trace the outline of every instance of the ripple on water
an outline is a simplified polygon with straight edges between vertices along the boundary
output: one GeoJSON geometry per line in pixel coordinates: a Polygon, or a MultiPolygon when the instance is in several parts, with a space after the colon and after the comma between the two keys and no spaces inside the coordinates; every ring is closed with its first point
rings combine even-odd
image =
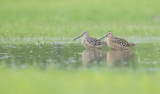
{"type": "Polygon", "coordinates": [[[15,67],[19,67],[16,65],[21,65],[21,67],[26,68],[27,68],[27,66],[39,67],[43,67],[45,68],[50,67],[57,68],[61,68],[63,69],[68,68],[72,69],[85,67],[86,68],[105,68],[105,69],[117,67],[115,68],[121,68],[126,67],[130,69],[136,69],[134,70],[140,69],[138,70],[144,69],[148,69],[153,71],[154,69],[157,70],[160,68],[160,56],[160,52],[159,48],[160,46],[160,42],[158,45],[158,43],[160,39],[159,37],[143,37],[145,38],[137,37],[126,37],[126,39],[134,43],[138,43],[140,45],[128,51],[113,51],[107,48],[107,47],[102,50],[91,50],[83,49],[85,48],[81,45],[80,40],[76,42],[72,42],[72,40],[70,39],[48,39],[47,38],[44,40],[48,41],[46,44],[44,43],[41,44],[41,40],[44,38],[40,39],[33,39],[35,40],[29,39],[25,40],[30,41],[39,40],[39,44],[37,46],[37,41],[34,43],[24,43],[20,44],[20,45],[15,43],[11,44],[1,44],[0,51],[0,62],[5,62],[5,64],[12,66],[13,63],[15,67]],[[58,41],[59,42],[54,42],[54,41],[58,41]]]}

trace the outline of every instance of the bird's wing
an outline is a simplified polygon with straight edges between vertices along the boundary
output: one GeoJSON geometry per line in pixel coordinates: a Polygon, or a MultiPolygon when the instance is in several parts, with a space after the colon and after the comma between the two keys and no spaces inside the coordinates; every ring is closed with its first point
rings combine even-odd
{"type": "Polygon", "coordinates": [[[102,42],[98,39],[91,37],[86,37],[86,39],[89,45],[92,46],[98,46],[102,45],[102,42]]]}
{"type": "Polygon", "coordinates": [[[130,46],[129,42],[128,42],[125,40],[120,38],[114,37],[111,39],[112,42],[116,44],[121,46],[122,47],[129,47],[130,46]]]}

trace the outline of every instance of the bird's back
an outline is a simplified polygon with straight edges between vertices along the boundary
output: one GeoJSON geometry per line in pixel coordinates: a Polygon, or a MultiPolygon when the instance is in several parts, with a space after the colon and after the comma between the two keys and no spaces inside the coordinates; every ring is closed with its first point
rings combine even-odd
{"type": "Polygon", "coordinates": [[[88,36],[89,37],[86,37],[85,47],[86,46],[93,48],[102,48],[108,44],[105,42],[103,42],[98,39],[88,36]]]}
{"type": "Polygon", "coordinates": [[[136,46],[136,44],[130,43],[127,41],[121,38],[115,37],[113,36],[110,40],[109,42],[113,45],[111,45],[112,47],[110,48],[117,49],[128,49],[132,47],[136,46]]]}

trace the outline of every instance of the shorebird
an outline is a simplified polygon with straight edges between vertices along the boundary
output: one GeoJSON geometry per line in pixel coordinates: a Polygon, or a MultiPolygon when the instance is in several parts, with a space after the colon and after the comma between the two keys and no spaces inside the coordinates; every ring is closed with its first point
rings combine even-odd
{"type": "Polygon", "coordinates": [[[106,46],[108,44],[106,42],[102,42],[101,40],[91,37],[89,35],[88,31],[84,31],[82,34],[74,39],[75,40],[81,37],[82,37],[82,43],[84,47],[88,49],[89,48],[99,48],[100,49],[106,46]]]}
{"type": "Polygon", "coordinates": [[[117,49],[122,50],[126,49],[126,50],[135,46],[137,45],[133,43],[130,43],[127,41],[121,38],[116,37],[111,33],[113,32],[109,32],[106,34],[107,35],[98,40],[104,39],[103,38],[107,37],[107,41],[106,41],[109,48],[113,49],[117,49]]]}

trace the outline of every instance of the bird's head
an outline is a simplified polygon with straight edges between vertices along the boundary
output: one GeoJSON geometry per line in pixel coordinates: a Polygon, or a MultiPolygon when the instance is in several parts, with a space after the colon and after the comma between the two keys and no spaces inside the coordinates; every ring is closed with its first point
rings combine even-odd
{"type": "Polygon", "coordinates": [[[107,37],[112,36],[113,36],[112,32],[107,32],[107,34],[103,37],[98,40],[101,40],[107,37]]]}

